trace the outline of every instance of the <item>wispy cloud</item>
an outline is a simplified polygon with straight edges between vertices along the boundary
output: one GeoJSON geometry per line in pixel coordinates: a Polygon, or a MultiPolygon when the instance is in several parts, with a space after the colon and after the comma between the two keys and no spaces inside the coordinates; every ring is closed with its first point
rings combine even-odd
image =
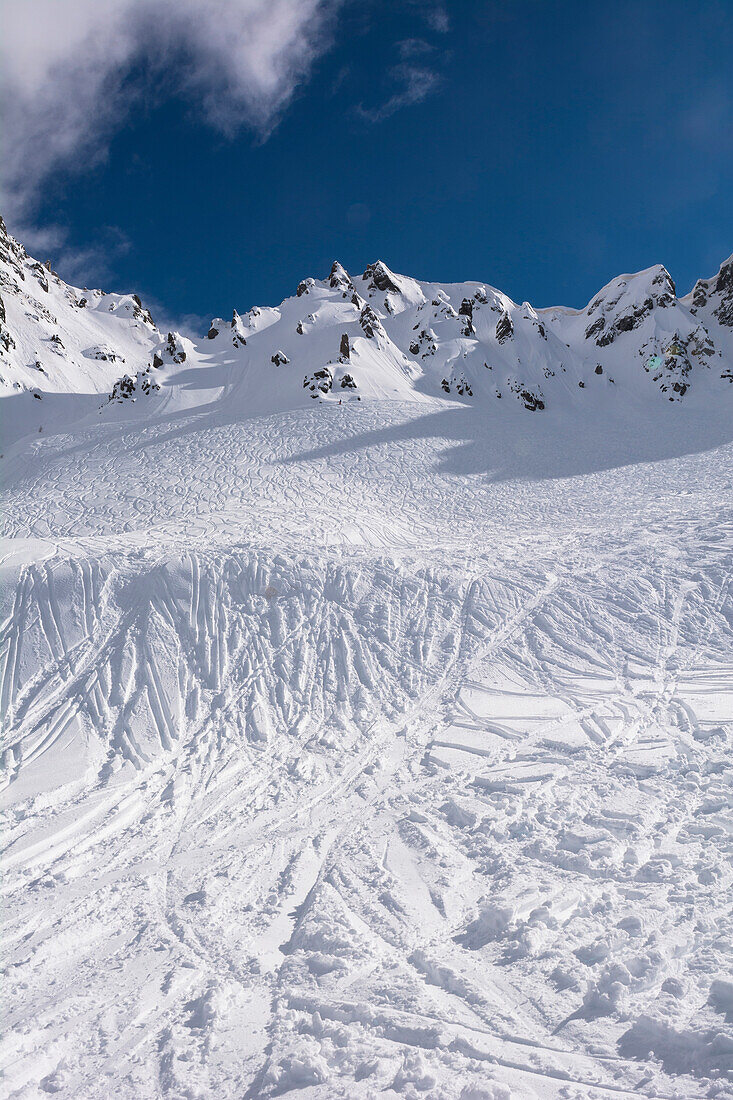
{"type": "Polygon", "coordinates": [[[392,94],[378,107],[370,108],[360,105],[357,109],[359,116],[372,123],[380,122],[391,116],[401,109],[424,101],[438,86],[441,78],[438,73],[424,65],[420,65],[413,62],[403,61],[390,70],[389,77],[398,86],[396,91],[392,94]]]}
{"type": "Polygon", "coordinates": [[[415,13],[416,18],[424,20],[430,30],[437,33],[444,34],[450,30],[450,19],[448,13],[448,5],[441,0],[403,0],[415,13]]]}
{"type": "Polygon", "coordinates": [[[402,59],[407,60],[426,55],[432,52],[434,48],[431,44],[420,38],[408,38],[397,43],[397,48],[402,59]]]}
{"type": "Polygon", "coordinates": [[[207,333],[211,320],[211,316],[199,313],[184,313],[180,315],[173,315],[166,306],[143,287],[135,288],[145,307],[149,310],[156,325],[162,333],[175,331],[193,340],[200,340],[207,333]]]}
{"type": "Polygon", "coordinates": [[[450,22],[447,10],[444,5],[440,3],[436,3],[426,11],[426,17],[428,24],[432,30],[441,33],[447,33],[450,28],[450,22]]]}
{"type": "Polygon", "coordinates": [[[70,243],[68,231],[59,225],[38,226],[28,223],[22,225],[22,242],[31,254],[43,260],[50,259],[64,280],[73,285],[104,285],[113,274],[115,262],[131,250],[131,242],[118,226],[111,225],[98,227],[94,246],[76,247],[70,243]]]}
{"type": "Polygon", "coordinates": [[[3,0],[3,32],[0,42],[0,94],[4,118],[2,203],[13,221],[24,220],[49,174],[60,169],[86,168],[105,157],[109,140],[137,108],[162,96],[176,94],[187,98],[212,126],[230,135],[244,125],[266,136],[321,52],[328,46],[332,17],[343,0],[117,0],[114,4],[99,0],[3,0]]]}

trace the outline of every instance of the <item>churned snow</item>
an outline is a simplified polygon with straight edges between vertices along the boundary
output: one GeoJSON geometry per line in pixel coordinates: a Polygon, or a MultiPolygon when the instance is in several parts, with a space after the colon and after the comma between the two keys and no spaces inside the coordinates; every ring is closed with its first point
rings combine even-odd
{"type": "Polygon", "coordinates": [[[49,274],[48,321],[26,315],[32,262],[15,251],[1,290],[14,347],[4,351],[3,557],[0,566],[5,833],[3,970],[5,1095],[16,1097],[426,1097],[447,1100],[733,1097],[731,854],[733,784],[733,386],[724,378],[732,363],[724,287],[677,300],[660,268],[615,281],[584,311],[522,307],[481,283],[442,287],[397,276],[379,264],[354,281],[338,264],[328,280],[308,280],[279,307],[217,320],[200,343],[158,332],[134,299],[81,296],[49,274]],[[50,381],[30,373],[40,350],[50,381]],[[65,346],[54,379],[54,331],[65,346]]]}

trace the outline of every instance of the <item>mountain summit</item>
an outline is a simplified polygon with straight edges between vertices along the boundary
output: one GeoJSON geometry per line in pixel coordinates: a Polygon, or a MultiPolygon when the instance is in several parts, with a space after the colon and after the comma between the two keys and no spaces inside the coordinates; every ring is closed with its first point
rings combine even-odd
{"type": "Polygon", "coordinates": [[[184,408],[191,406],[191,390],[214,397],[223,389],[250,411],[276,411],[316,401],[349,402],[373,399],[423,400],[432,398],[467,403],[516,402],[530,413],[563,406],[576,415],[599,401],[719,401],[733,397],[733,256],[726,260],[715,277],[699,281],[687,296],[679,298],[671,276],[662,265],[611,280],[583,310],[560,307],[539,310],[526,302],[519,304],[485,282],[435,283],[398,275],[379,259],[354,277],[336,260],[327,278],[305,278],[278,307],[254,307],[227,320],[214,317],[204,339],[193,341],[175,332],[160,332],[138,297],[70,287],[49,266],[31,258],[0,221],[0,394],[22,397],[21,426],[49,417],[35,405],[59,394],[87,395],[77,412],[144,400],[184,408]]]}

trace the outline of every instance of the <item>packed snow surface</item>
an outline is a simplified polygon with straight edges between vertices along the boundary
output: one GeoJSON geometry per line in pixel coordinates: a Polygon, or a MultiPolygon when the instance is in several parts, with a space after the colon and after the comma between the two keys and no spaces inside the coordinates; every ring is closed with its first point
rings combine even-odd
{"type": "Polygon", "coordinates": [[[203,341],[160,332],[136,298],[75,290],[26,255],[1,231],[3,420],[0,696],[5,814],[2,1057],[7,1097],[335,1098],[424,1097],[445,1100],[733,1097],[732,839],[733,835],[733,264],[680,299],[663,267],[612,281],[584,311],[520,307],[484,283],[441,286],[405,278],[376,263],[354,280],[337,263],[326,280],[305,280],[281,306],[215,320],[203,341]]]}

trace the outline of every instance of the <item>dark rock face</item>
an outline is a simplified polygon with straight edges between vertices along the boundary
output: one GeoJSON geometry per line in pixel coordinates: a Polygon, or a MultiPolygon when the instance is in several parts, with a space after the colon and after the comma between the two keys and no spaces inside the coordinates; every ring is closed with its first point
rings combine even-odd
{"type": "Polygon", "coordinates": [[[308,278],[299,283],[296,290],[296,294],[299,298],[304,294],[308,294],[310,290],[315,284],[315,280],[312,278],[308,278]]]}
{"type": "Polygon", "coordinates": [[[441,381],[441,388],[445,393],[450,393],[454,387],[456,391],[460,396],[473,396],[473,392],[469,382],[462,372],[458,376],[451,375],[450,381],[444,377],[441,381]]]}
{"type": "Polygon", "coordinates": [[[365,304],[360,315],[359,322],[366,337],[370,339],[374,338],[376,334],[384,335],[384,330],[382,325],[376,314],[368,304],[365,304]]]}
{"type": "Polygon", "coordinates": [[[588,339],[599,333],[605,328],[606,320],[604,316],[600,316],[587,327],[585,331],[585,338],[588,339]]]}
{"type": "Polygon", "coordinates": [[[342,378],[340,384],[342,388],[352,390],[357,388],[357,385],[351,374],[346,373],[342,378]]]}
{"type": "Polygon", "coordinates": [[[160,353],[156,351],[153,356],[152,366],[156,369],[163,367],[164,361],[160,353]]]}
{"type": "Polygon", "coordinates": [[[698,280],[693,289],[693,303],[692,312],[695,312],[706,304],[707,300],[707,293],[709,289],[709,282],[698,280]]]}
{"type": "Polygon", "coordinates": [[[625,332],[633,330],[640,322],[646,314],[646,311],[642,308],[619,318],[616,323],[616,330],[619,332],[625,332]]]}
{"type": "Polygon", "coordinates": [[[324,367],[304,377],[303,388],[311,390],[311,397],[315,399],[321,394],[326,394],[331,391],[333,384],[333,374],[329,367],[324,367]]]}
{"type": "Polygon", "coordinates": [[[140,380],[139,384],[141,389],[144,394],[150,394],[161,389],[160,388],[159,384],[151,379],[145,372],[142,372],[140,376],[140,380]]]}
{"type": "Polygon", "coordinates": [[[134,392],[135,388],[134,380],[128,375],[125,375],[114,384],[110,400],[122,400],[130,398],[134,392]]]}
{"type": "Polygon", "coordinates": [[[733,259],[722,266],[717,278],[714,289],[715,293],[721,295],[721,304],[714,310],[714,314],[721,325],[733,327],[733,259]]]}
{"type": "Polygon", "coordinates": [[[334,261],[329,276],[329,284],[332,289],[340,289],[345,296],[350,293],[354,293],[354,287],[351,279],[348,273],[338,261],[334,261]]]}
{"type": "Polygon", "coordinates": [[[4,221],[0,217],[0,260],[4,261],[14,272],[21,281],[25,281],[25,273],[23,269],[23,264],[27,256],[25,249],[8,234],[4,221]]]}
{"type": "Polygon", "coordinates": [[[416,355],[422,351],[421,358],[425,358],[434,355],[437,350],[437,342],[435,334],[432,329],[428,328],[421,329],[417,340],[413,340],[409,345],[409,349],[412,354],[416,355]]]}
{"type": "Polygon", "coordinates": [[[387,292],[400,293],[399,288],[394,282],[385,266],[380,260],[375,263],[367,265],[362,277],[366,281],[370,281],[372,287],[382,292],[387,292]]]}
{"type": "Polygon", "coordinates": [[[122,403],[127,400],[134,399],[139,394],[150,395],[160,390],[160,385],[149,376],[149,368],[144,371],[138,372],[135,378],[125,375],[115,383],[107,403],[113,402],[122,403]]]}
{"type": "MultiPolygon", "coordinates": [[[[657,308],[667,308],[676,302],[676,290],[674,282],[665,268],[661,267],[651,282],[652,292],[642,304],[613,319],[612,313],[620,298],[620,294],[614,299],[609,301],[602,298],[595,299],[588,312],[590,316],[600,309],[602,313],[586,328],[586,339],[596,337],[596,346],[605,347],[613,343],[619,334],[629,332],[639,327],[646,318],[657,308]]],[[[626,286],[626,282],[620,282],[621,291],[626,286]]]]}
{"type": "Polygon", "coordinates": [[[169,332],[167,336],[167,342],[166,349],[170,355],[173,363],[180,364],[186,360],[186,352],[177,340],[173,333],[169,332]]]}
{"type": "Polygon", "coordinates": [[[475,334],[475,329],[473,323],[473,300],[469,298],[464,298],[461,303],[458,313],[464,320],[462,327],[462,335],[467,336],[471,336],[475,334]]]}
{"type": "Polygon", "coordinates": [[[661,391],[668,394],[669,400],[679,400],[690,390],[693,373],[708,365],[706,361],[715,355],[715,347],[707,331],[702,325],[685,339],[677,332],[663,345],[657,340],[651,341],[641,347],[641,354],[647,356],[643,369],[652,375],[653,382],[658,383],[661,391]]]}
{"type": "Polygon", "coordinates": [[[12,337],[6,323],[6,305],[0,297],[0,346],[4,351],[8,351],[15,346],[15,342],[12,337]]]}
{"type": "Polygon", "coordinates": [[[271,357],[271,361],[275,366],[286,365],[291,361],[289,359],[282,350],[277,350],[271,357]]]}
{"type": "MultiPolygon", "coordinates": [[[[155,327],[152,316],[149,310],[141,307],[139,304],[136,304],[133,313],[133,317],[137,320],[141,320],[152,327],[155,327]]],[[[135,295],[132,296],[136,299],[136,303],[140,303],[140,299],[135,295]]]]}
{"type": "Polygon", "coordinates": [[[230,327],[233,333],[232,339],[232,343],[235,348],[244,347],[247,342],[243,333],[241,317],[235,308],[232,314],[232,319],[230,323],[230,327]]]}
{"type": "Polygon", "coordinates": [[[40,262],[36,262],[30,265],[30,270],[35,277],[42,290],[47,293],[49,290],[49,285],[47,277],[47,270],[40,262]]]}
{"type": "Polygon", "coordinates": [[[495,332],[496,338],[499,343],[503,343],[508,339],[513,337],[514,331],[514,326],[511,318],[507,312],[503,312],[497,324],[495,332]]]}
{"type": "Polygon", "coordinates": [[[343,333],[340,342],[340,358],[343,363],[350,360],[350,347],[348,333],[343,333]]]}
{"type": "Polygon", "coordinates": [[[525,389],[520,392],[520,397],[524,404],[525,409],[532,411],[543,410],[545,407],[544,401],[537,395],[525,389]]]}
{"type": "Polygon", "coordinates": [[[209,329],[207,335],[207,339],[215,339],[219,334],[219,330],[212,324],[209,329]]]}

